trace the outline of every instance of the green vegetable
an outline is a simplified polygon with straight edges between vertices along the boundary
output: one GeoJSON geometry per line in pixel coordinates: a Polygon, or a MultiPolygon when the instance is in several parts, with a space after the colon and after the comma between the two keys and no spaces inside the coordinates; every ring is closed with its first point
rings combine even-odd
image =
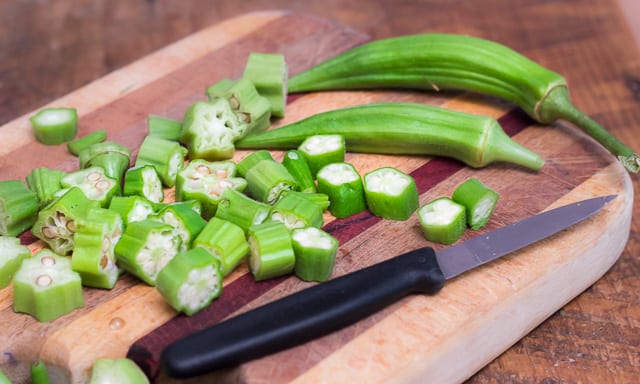
{"type": "Polygon", "coordinates": [[[62,178],[66,175],[66,172],[60,170],[43,167],[39,167],[32,170],[31,173],[26,176],[26,181],[29,189],[36,193],[39,203],[39,207],[42,208],[50,203],[56,198],[56,194],[63,189],[61,182],[62,178]]]}
{"type": "Polygon", "coordinates": [[[320,229],[312,227],[292,230],[292,242],[295,255],[295,264],[294,271],[296,276],[305,281],[316,281],[320,282],[328,280],[332,273],[338,248],[338,240],[326,232],[320,229]]]}
{"type": "Polygon", "coordinates": [[[345,140],[343,136],[338,134],[331,134],[327,135],[315,135],[307,137],[299,146],[298,150],[305,158],[309,166],[312,175],[316,175],[319,170],[324,166],[333,163],[339,163],[344,162],[345,156],[345,140]]]}
{"type": "Polygon", "coordinates": [[[293,177],[282,164],[273,160],[262,160],[248,170],[245,175],[247,183],[247,193],[257,200],[269,204],[273,204],[278,201],[283,191],[290,190],[296,190],[297,186],[296,181],[293,177]]]}
{"type": "Polygon", "coordinates": [[[83,306],[82,288],[80,275],[73,271],[71,267],[71,262],[68,258],[60,256],[48,249],[43,249],[31,258],[25,259],[14,277],[14,311],[32,314],[39,322],[48,322],[56,319],[74,310],[83,306]]]}
{"type": "Polygon", "coordinates": [[[31,256],[31,252],[27,246],[21,245],[20,241],[17,237],[7,236],[0,236],[0,289],[4,288],[10,284],[15,273],[19,268],[23,260],[31,256]]]}
{"type": "Polygon", "coordinates": [[[41,361],[38,361],[31,365],[31,376],[32,384],[47,384],[51,383],[48,373],[48,370],[45,364],[41,361]]]}
{"type": "Polygon", "coordinates": [[[209,305],[212,301],[222,293],[222,274],[219,268],[220,262],[203,248],[195,248],[178,254],[159,272],[156,282],[156,288],[170,305],[176,310],[184,313],[189,316],[193,315],[209,305]]]}
{"type": "Polygon", "coordinates": [[[259,281],[289,274],[293,271],[295,264],[295,255],[293,249],[290,232],[283,223],[276,221],[269,221],[249,228],[247,237],[250,249],[249,264],[249,268],[255,280],[259,281]]]}
{"type": "Polygon", "coordinates": [[[45,108],[29,118],[31,123],[35,137],[40,143],[47,145],[57,145],[71,140],[76,136],[77,132],[78,115],[75,108],[45,108]]]}
{"type": "Polygon", "coordinates": [[[161,209],[157,215],[152,216],[152,218],[156,218],[160,221],[166,224],[171,225],[181,241],[179,251],[184,252],[191,247],[191,243],[200,233],[207,223],[200,215],[190,207],[186,205],[172,204],[161,209]]]}
{"type": "Polygon", "coordinates": [[[451,244],[458,240],[462,235],[466,229],[465,207],[446,197],[442,197],[432,201],[419,208],[417,212],[418,218],[425,238],[430,241],[443,244],[451,244]]]}
{"type": "Polygon", "coordinates": [[[182,122],[172,119],[150,114],[147,119],[148,125],[148,136],[150,136],[172,141],[179,141],[181,133],[182,127],[182,122]]]}
{"type": "Polygon", "coordinates": [[[0,181],[0,235],[5,236],[17,236],[26,230],[34,224],[39,207],[39,203],[37,195],[26,187],[21,181],[15,180],[7,180],[5,181],[0,181]]]}
{"type": "Polygon", "coordinates": [[[176,142],[155,137],[147,136],[143,141],[139,149],[135,164],[136,167],[147,165],[154,166],[164,186],[169,187],[173,187],[178,173],[182,167],[187,150],[176,142]]]}
{"type": "Polygon", "coordinates": [[[236,147],[246,149],[256,148],[281,149],[298,147],[308,136],[317,135],[338,134],[344,136],[347,152],[356,152],[394,154],[435,155],[455,158],[473,167],[481,167],[496,161],[505,161],[536,170],[540,169],[544,163],[539,155],[523,147],[508,136],[495,119],[485,116],[464,113],[433,106],[411,103],[374,103],[320,113],[277,129],[248,136],[236,142],[236,147]]]}
{"type": "Polygon", "coordinates": [[[135,362],[127,358],[123,358],[109,359],[103,358],[95,361],[92,367],[91,374],[88,384],[149,384],[149,380],[140,368],[135,362]]]}
{"type": "Polygon", "coordinates": [[[323,223],[323,211],[320,205],[300,194],[290,193],[285,193],[274,205],[270,214],[270,220],[284,223],[287,228],[291,230],[296,228],[315,227],[321,227],[323,223]]]}
{"type": "Polygon", "coordinates": [[[366,204],[362,179],[356,169],[350,163],[336,163],[325,166],[319,170],[317,175],[318,191],[328,196],[330,203],[328,210],[337,218],[344,218],[366,210],[366,204]]]}
{"type": "Polygon", "coordinates": [[[234,80],[228,78],[224,78],[210,86],[206,90],[206,94],[209,100],[210,101],[214,101],[219,98],[225,98],[228,90],[235,84],[234,80]]]}
{"type": "Polygon", "coordinates": [[[239,226],[229,221],[214,217],[213,216],[193,242],[193,248],[201,247],[206,250],[220,261],[220,271],[223,277],[227,275],[236,268],[249,252],[249,245],[245,237],[245,231],[239,226]]]}
{"type": "Polygon", "coordinates": [[[250,132],[263,131],[269,127],[271,112],[271,105],[268,99],[261,96],[254,85],[250,80],[243,78],[234,83],[225,93],[225,97],[227,98],[232,109],[236,114],[241,124],[242,129],[239,133],[238,138],[244,136],[250,132]]]}
{"type": "Polygon", "coordinates": [[[33,235],[44,241],[53,251],[61,255],[65,255],[72,252],[74,245],[74,235],[76,228],[76,223],[79,218],[83,217],[90,208],[99,206],[99,202],[87,198],[80,188],[72,187],[61,196],[39,212],[35,223],[32,228],[33,235]]]}
{"type": "Polygon", "coordinates": [[[86,216],[77,221],[74,236],[74,247],[72,255],[72,269],[80,274],[84,286],[109,289],[113,288],[119,276],[119,270],[116,264],[115,247],[123,232],[123,222],[121,217],[117,212],[102,208],[93,208],[88,211],[86,216]]]}
{"type": "Polygon", "coordinates": [[[366,203],[369,210],[372,214],[383,218],[403,221],[408,219],[415,211],[419,205],[419,194],[414,179],[410,176],[399,170],[391,167],[382,167],[365,174],[364,179],[364,190],[366,203]]]}
{"type": "Polygon", "coordinates": [[[245,177],[247,172],[254,166],[263,160],[274,160],[270,152],[266,150],[257,150],[249,154],[237,163],[237,172],[240,177],[245,177]]]}
{"type": "Polygon", "coordinates": [[[131,154],[129,149],[115,142],[106,141],[94,144],[80,151],[79,158],[80,168],[85,168],[98,166],[104,169],[105,175],[116,180],[118,185],[121,186],[124,173],[129,167],[131,154]]]}
{"type": "Polygon", "coordinates": [[[114,196],[110,202],[109,209],[120,214],[123,220],[125,226],[133,222],[141,221],[146,219],[155,212],[154,205],[147,199],[141,196],[114,196]]]}
{"type": "Polygon", "coordinates": [[[474,230],[480,229],[486,225],[495,209],[499,196],[496,192],[492,190],[476,178],[472,178],[459,185],[453,193],[452,198],[456,203],[463,205],[466,209],[466,217],[468,226],[474,230]]]}
{"type": "Polygon", "coordinates": [[[283,117],[285,110],[287,91],[288,69],[284,55],[276,53],[263,53],[251,52],[249,56],[243,73],[243,77],[252,81],[256,88],[259,94],[265,97],[269,100],[271,107],[271,114],[276,117],[283,117]]]}
{"type": "Polygon", "coordinates": [[[433,33],[397,37],[370,42],[345,52],[314,67],[294,77],[289,80],[289,92],[337,89],[404,88],[433,90],[437,91],[450,89],[467,90],[496,96],[516,103],[538,122],[548,124],[559,119],[570,121],[595,139],[616,156],[630,172],[636,173],[640,168],[640,157],[597,123],[573,105],[570,99],[566,79],[559,74],[543,67],[509,48],[496,42],[463,35],[433,33]]]}
{"type": "Polygon", "coordinates": [[[294,178],[298,187],[301,192],[309,193],[313,193],[317,191],[314,176],[305,157],[297,150],[289,150],[284,154],[282,163],[289,172],[294,178]]]}
{"type": "Polygon", "coordinates": [[[215,216],[217,218],[231,222],[237,225],[246,232],[251,226],[263,223],[269,216],[272,206],[255,200],[234,189],[226,188],[221,196],[215,216]]]}
{"type": "Polygon", "coordinates": [[[120,188],[116,180],[106,176],[104,169],[97,166],[91,167],[72,172],[64,176],[61,180],[61,184],[63,188],[77,187],[91,200],[97,201],[102,206],[108,206],[113,196],[117,194],[120,188]]]}
{"type": "Polygon", "coordinates": [[[80,152],[85,149],[94,144],[103,142],[107,139],[107,134],[106,130],[102,129],[98,129],[80,138],[77,138],[68,142],[67,145],[69,152],[76,156],[79,156],[80,152]]]}
{"type": "Polygon", "coordinates": [[[0,370],[0,384],[12,384],[8,377],[0,370]]]}
{"type": "Polygon", "coordinates": [[[161,203],[164,198],[164,194],[162,182],[154,166],[150,165],[144,165],[142,166],[129,168],[125,174],[123,189],[123,196],[130,196],[134,195],[141,196],[154,203],[161,203]]]}
{"type": "Polygon", "coordinates": [[[282,196],[289,194],[294,194],[306,199],[315,204],[323,211],[329,208],[330,204],[329,197],[327,194],[316,192],[313,193],[309,192],[294,191],[289,190],[283,191],[282,196]]]}
{"type": "Polygon", "coordinates": [[[180,252],[181,239],[171,226],[152,219],[146,219],[128,224],[123,235],[115,248],[118,265],[146,283],[153,286],[160,271],[173,258],[180,252]]]}

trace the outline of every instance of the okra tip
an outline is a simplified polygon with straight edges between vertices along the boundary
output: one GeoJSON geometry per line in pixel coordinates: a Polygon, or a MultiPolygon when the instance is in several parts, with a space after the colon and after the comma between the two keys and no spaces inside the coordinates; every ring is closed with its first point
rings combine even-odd
{"type": "Polygon", "coordinates": [[[545,162],[543,158],[537,153],[521,145],[515,141],[504,132],[497,121],[492,120],[490,129],[487,130],[487,135],[483,151],[481,153],[480,167],[486,165],[492,162],[506,162],[517,165],[536,171],[540,170],[543,166],[545,162]]]}

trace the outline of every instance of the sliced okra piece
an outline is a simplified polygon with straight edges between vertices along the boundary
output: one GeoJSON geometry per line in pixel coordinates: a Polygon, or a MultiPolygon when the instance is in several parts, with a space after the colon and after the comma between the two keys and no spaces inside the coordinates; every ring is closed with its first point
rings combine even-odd
{"type": "Polygon", "coordinates": [[[409,175],[393,167],[382,167],[365,174],[364,179],[364,183],[365,201],[370,212],[374,215],[387,219],[403,221],[407,220],[415,211],[419,205],[419,196],[415,180],[409,175]]]}
{"type": "Polygon", "coordinates": [[[295,179],[301,192],[310,193],[316,192],[317,188],[316,187],[314,175],[312,172],[306,159],[298,150],[293,149],[285,152],[282,163],[289,172],[295,179]]]}
{"type": "Polygon", "coordinates": [[[316,281],[320,282],[328,280],[332,273],[339,244],[336,238],[321,229],[313,227],[292,230],[292,242],[295,255],[295,265],[294,272],[296,276],[305,281],[316,281]]]}
{"type": "Polygon", "coordinates": [[[156,281],[156,287],[166,301],[176,310],[190,316],[198,312],[209,305],[212,301],[222,293],[222,274],[220,270],[220,262],[203,248],[198,247],[178,254],[159,272],[156,281]]]}
{"type": "Polygon", "coordinates": [[[293,271],[295,264],[295,257],[290,232],[282,222],[274,221],[268,221],[263,223],[249,228],[247,236],[250,250],[249,263],[249,268],[255,280],[259,281],[289,274],[293,271]]]}
{"type": "Polygon", "coordinates": [[[144,197],[148,200],[155,203],[161,203],[164,198],[164,194],[162,182],[154,166],[150,165],[144,165],[130,168],[126,171],[124,179],[123,192],[123,196],[130,196],[135,195],[144,197]]]}
{"type": "Polygon", "coordinates": [[[451,199],[447,197],[442,197],[431,201],[418,209],[417,214],[425,238],[430,241],[446,245],[451,244],[458,240],[462,235],[466,229],[466,217],[465,207],[455,202],[451,199]]]}
{"type": "Polygon", "coordinates": [[[260,94],[269,100],[271,107],[271,114],[276,117],[284,117],[287,92],[288,68],[283,54],[277,53],[265,53],[251,52],[249,56],[242,76],[252,81],[260,94]]]}
{"type": "Polygon", "coordinates": [[[74,235],[76,228],[76,223],[79,218],[83,217],[90,208],[99,207],[99,203],[86,197],[86,196],[79,187],[71,187],[61,196],[39,212],[37,219],[32,228],[33,235],[44,241],[53,251],[61,255],[69,254],[73,250],[74,244],[74,235]]]}
{"type": "Polygon", "coordinates": [[[366,204],[362,179],[356,169],[350,163],[333,163],[324,167],[319,170],[317,175],[318,191],[329,196],[330,205],[328,209],[336,218],[344,218],[366,210],[366,204]]]}
{"type": "Polygon", "coordinates": [[[219,98],[223,98],[226,97],[227,91],[235,84],[234,80],[228,78],[224,78],[213,84],[206,89],[206,94],[209,100],[210,101],[214,101],[219,98]]]}
{"type": "Polygon", "coordinates": [[[121,217],[117,212],[102,208],[93,208],[88,211],[87,216],[77,221],[74,237],[74,247],[72,255],[72,269],[80,274],[84,286],[109,289],[113,288],[119,276],[119,270],[116,264],[115,247],[123,232],[123,222],[121,217]]]}
{"type": "Polygon", "coordinates": [[[245,176],[247,183],[247,193],[254,198],[262,202],[269,204],[273,204],[278,201],[283,191],[290,190],[296,190],[297,186],[296,181],[282,164],[273,160],[262,160],[248,170],[245,176]]]}
{"type": "Polygon", "coordinates": [[[224,191],[219,202],[215,217],[220,219],[229,221],[237,225],[246,232],[251,226],[263,223],[269,216],[272,206],[252,199],[239,191],[229,188],[224,191]]]}
{"type": "Polygon", "coordinates": [[[237,174],[241,177],[246,177],[246,173],[254,166],[263,160],[274,160],[271,154],[268,150],[258,150],[251,153],[238,162],[236,166],[237,174]]]}
{"type": "Polygon", "coordinates": [[[31,252],[27,246],[21,245],[19,238],[11,236],[0,236],[0,289],[1,289],[9,285],[15,273],[19,268],[23,260],[31,256],[31,252]]]}
{"type": "Polygon", "coordinates": [[[329,196],[327,194],[318,192],[311,193],[309,192],[294,191],[288,190],[290,191],[284,191],[282,196],[289,194],[293,194],[306,199],[315,204],[323,211],[327,210],[329,208],[330,204],[329,196]]]}
{"type": "Polygon", "coordinates": [[[14,311],[18,312],[27,313],[35,317],[39,322],[48,322],[83,306],[82,288],[80,275],[72,270],[69,258],[61,256],[48,249],[43,249],[31,258],[25,259],[14,277],[14,311]]]}
{"type": "Polygon", "coordinates": [[[273,205],[270,216],[270,220],[283,222],[287,228],[291,230],[298,228],[310,227],[321,227],[323,223],[323,211],[319,205],[299,194],[291,193],[287,193],[273,205]]]}
{"type": "Polygon", "coordinates": [[[171,226],[152,219],[147,219],[131,223],[127,226],[120,240],[116,245],[115,250],[118,265],[128,272],[154,287],[157,275],[168,262],[179,253],[181,242],[180,238],[171,226]]]}
{"type": "Polygon", "coordinates": [[[30,371],[31,375],[31,384],[50,384],[51,382],[49,375],[48,370],[44,362],[39,360],[31,365],[30,371]]]}
{"type": "Polygon", "coordinates": [[[164,186],[169,187],[173,187],[175,183],[177,175],[183,165],[187,151],[186,149],[176,142],[155,137],[147,136],[143,141],[139,149],[135,164],[136,168],[146,165],[150,165],[154,166],[164,186]]]}
{"type": "Polygon", "coordinates": [[[172,226],[174,230],[181,240],[179,251],[183,252],[190,248],[193,241],[200,233],[207,223],[205,219],[203,218],[190,207],[186,205],[178,205],[172,204],[163,208],[155,215],[151,216],[151,218],[155,218],[164,223],[172,226]]]}
{"type": "Polygon", "coordinates": [[[219,98],[213,101],[197,101],[188,108],[184,116],[180,140],[188,149],[189,157],[193,159],[203,159],[213,161],[230,159],[235,152],[234,143],[241,135],[245,125],[239,121],[237,116],[232,109],[227,98],[219,98]]]}
{"type": "Polygon", "coordinates": [[[61,183],[63,188],[77,187],[82,190],[86,197],[97,202],[103,207],[108,206],[113,196],[117,195],[120,188],[116,180],[110,177],[106,176],[104,169],[98,166],[93,166],[87,168],[72,172],[62,178],[61,183]]]}
{"type": "Polygon", "coordinates": [[[201,247],[206,250],[220,261],[220,269],[222,276],[226,276],[238,266],[245,258],[249,252],[249,245],[246,239],[245,231],[239,226],[229,221],[213,217],[209,221],[193,242],[193,248],[201,247]]]}
{"type": "Polygon", "coordinates": [[[112,384],[116,383],[129,384],[150,384],[149,380],[142,370],[133,360],[126,358],[117,358],[113,359],[103,358],[101,359],[97,359],[92,366],[91,373],[88,384],[112,384]]]}
{"type": "Polygon", "coordinates": [[[47,145],[57,145],[71,140],[76,136],[78,119],[77,110],[74,108],[45,108],[29,118],[31,123],[35,137],[40,143],[47,145]]]}
{"type": "Polygon", "coordinates": [[[312,175],[316,175],[319,170],[326,165],[333,163],[339,163],[344,162],[345,156],[345,140],[343,136],[339,135],[328,135],[316,135],[308,137],[299,145],[298,150],[305,158],[309,166],[312,175]]]}
{"type": "Polygon", "coordinates": [[[148,136],[150,136],[172,141],[179,141],[181,133],[182,127],[182,122],[177,120],[172,119],[150,114],[147,119],[148,125],[148,136]]]}
{"type": "Polygon", "coordinates": [[[36,216],[39,208],[38,196],[19,180],[7,180],[5,181],[0,181],[0,235],[7,236],[17,236],[32,226],[36,220],[36,216]]]}
{"type": "Polygon", "coordinates": [[[165,204],[161,204],[157,205],[157,207],[156,211],[160,211],[164,209],[165,207],[170,206],[183,206],[187,207],[195,212],[200,215],[202,215],[202,205],[199,201],[195,200],[186,200],[184,201],[177,201],[165,204]]]}
{"type": "Polygon", "coordinates": [[[119,187],[122,186],[122,181],[125,171],[129,168],[131,152],[127,147],[111,141],[102,142],[94,144],[79,152],[79,158],[80,168],[85,168],[98,166],[104,169],[105,175],[116,180],[119,187]]]}
{"type": "Polygon", "coordinates": [[[145,220],[151,215],[155,213],[155,208],[152,202],[141,196],[114,196],[110,202],[109,209],[121,214],[125,228],[129,223],[145,220]]]}
{"type": "Polygon", "coordinates": [[[106,130],[102,129],[98,129],[81,137],[70,141],[67,144],[67,148],[72,155],[79,156],[80,152],[85,149],[94,144],[100,143],[105,141],[107,136],[106,130]]]}
{"type": "Polygon", "coordinates": [[[253,132],[265,131],[270,125],[271,107],[269,100],[259,94],[254,85],[249,79],[243,78],[234,83],[225,93],[225,97],[227,98],[232,109],[236,114],[243,127],[239,138],[253,132]]]}
{"type": "Polygon", "coordinates": [[[493,213],[497,204],[499,197],[498,193],[492,190],[479,180],[475,178],[470,178],[456,188],[452,195],[452,199],[466,208],[466,214],[467,224],[471,229],[476,230],[485,226],[493,213]]]}
{"type": "Polygon", "coordinates": [[[0,370],[0,384],[12,384],[11,380],[6,376],[2,370],[0,370]]]}
{"type": "Polygon", "coordinates": [[[229,188],[242,191],[247,187],[247,181],[243,178],[235,177],[236,169],[235,163],[231,161],[227,161],[209,162],[205,160],[197,159],[190,162],[184,169],[179,172],[176,182],[176,200],[180,201],[191,200],[196,200],[201,203],[202,211],[202,216],[207,219],[214,216],[218,206],[221,195],[225,190],[229,188]]]}
{"type": "Polygon", "coordinates": [[[51,169],[44,167],[39,167],[32,170],[31,173],[26,176],[26,181],[29,189],[36,193],[39,203],[40,208],[44,207],[54,200],[58,192],[63,189],[61,182],[62,179],[67,173],[63,171],[55,169],[51,169]]]}

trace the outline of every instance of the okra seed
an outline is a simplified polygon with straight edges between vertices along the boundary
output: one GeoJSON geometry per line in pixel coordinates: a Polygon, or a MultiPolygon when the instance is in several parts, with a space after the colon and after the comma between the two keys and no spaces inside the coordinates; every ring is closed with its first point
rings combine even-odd
{"type": "Polygon", "coordinates": [[[194,176],[207,175],[211,173],[210,168],[204,165],[199,165],[196,169],[196,174],[194,174],[194,176]]]}
{"type": "Polygon", "coordinates": [[[240,103],[238,99],[234,96],[230,97],[232,98],[229,98],[229,102],[232,109],[239,109],[240,105],[240,103]]]}
{"type": "Polygon", "coordinates": [[[240,116],[240,120],[247,123],[251,123],[251,115],[247,113],[241,113],[240,116]]]}
{"type": "Polygon", "coordinates": [[[109,260],[107,256],[105,255],[103,255],[100,260],[100,267],[103,269],[105,269],[108,265],[109,260]]]}
{"type": "Polygon", "coordinates": [[[89,181],[96,181],[100,180],[101,176],[100,173],[96,172],[89,172],[91,173],[87,174],[86,179],[89,181]]]}
{"type": "Polygon", "coordinates": [[[47,256],[41,258],[41,264],[45,266],[53,266],[57,263],[56,262],[55,258],[47,256]]]}
{"type": "Polygon", "coordinates": [[[218,186],[222,188],[229,188],[233,187],[233,183],[227,180],[221,180],[220,182],[219,180],[218,186]]]}
{"type": "Polygon", "coordinates": [[[215,175],[220,178],[227,178],[228,176],[228,172],[226,170],[222,169],[219,169],[215,171],[215,175]]]}
{"type": "Polygon", "coordinates": [[[58,232],[55,226],[46,226],[42,228],[42,233],[44,237],[48,239],[52,239],[56,237],[58,233],[58,232]]]}
{"type": "Polygon", "coordinates": [[[104,180],[100,180],[95,184],[95,188],[99,191],[103,191],[109,188],[110,187],[110,183],[108,181],[104,180]]]}
{"type": "Polygon", "coordinates": [[[42,274],[37,277],[35,281],[36,285],[43,287],[45,287],[51,285],[53,281],[52,277],[48,275],[44,274],[42,274]]]}
{"type": "Polygon", "coordinates": [[[75,222],[74,220],[68,220],[65,226],[70,232],[75,232],[75,222]]]}
{"type": "Polygon", "coordinates": [[[109,323],[109,328],[113,330],[117,330],[121,328],[125,325],[125,321],[121,318],[119,317],[115,317],[111,319],[109,323]]]}

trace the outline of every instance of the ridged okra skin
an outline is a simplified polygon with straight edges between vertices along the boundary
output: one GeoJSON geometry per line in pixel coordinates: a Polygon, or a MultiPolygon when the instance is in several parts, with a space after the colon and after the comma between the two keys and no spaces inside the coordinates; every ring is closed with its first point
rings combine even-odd
{"type": "Polygon", "coordinates": [[[456,242],[466,230],[466,214],[465,207],[455,202],[451,199],[447,197],[442,197],[433,200],[419,208],[417,212],[418,218],[425,238],[429,241],[447,245],[456,242]]]}
{"type": "Polygon", "coordinates": [[[451,197],[455,202],[464,206],[466,211],[467,224],[471,229],[476,230],[482,228],[487,224],[495,209],[499,198],[498,194],[479,180],[475,178],[470,178],[456,188],[451,197]]]}
{"type": "Polygon", "coordinates": [[[262,223],[268,218],[272,208],[271,205],[255,200],[236,190],[228,188],[222,194],[215,217],[224,220],[228,221],[240,227],[246,233],[251,226],[257,225],[262,223]]]}
{"type": "Polygon", "coordinates": [[[17,237],[7,236],[0,236],[0,289],[1,289],[9,285],[15,273],[19,268],[23,260],[31,256],[31,252],[27,246],[21,245],[20,241],[17,237]]]}
{"type": "Polygon", "coordinates": [[[67,173],[63,171],[55,169],[51,169],[44,167],[39,167],[33,169],[26,177],[26,181],[29,189],[36,193],[39,203],[39,207],[42,208],[48,204],[56,198],[56,194],[63,188],[61,182],[63,178],[67,173]]]}
{"type": "Polygon", "coordinates": [[[567,120],[583,130],[615,155],[630,172],[637,173],[640,169],[640,157],[595,121],[577,108],[570,100],[568,86],[563,76],[542,66],[513,50],[497,42],[470,36],[451,34],[432,33],[403,36],[373,41],[351,49],[289,79],[289,92],[341,89],[404,88],[440,91],[450,89],[471,91],[492,95],[516,103],[538,122],[547,124],[559,119],[567,120]]]}
{"type": "Polygon", "coordinates": [[[239,226],[229,221],[214,217],[213,216],[193,242],[193,248],[199,247],[203,248],[220,261],[220,271],[222,276],[226,276],[238,266],[246,257],[249,253],[249,245],[246,239],[245,231],[239,226]]]}
{"type": "Polygon", "coordinates": [[[300,194],[294,193],[285,193],[273,206],[270,215],[270,220],[284,223],[287,228],[291,230],[298,228],[313,227],[321,227],[323,223],[323,210],[320,205],[300,194]]]}
{"type": "Polygon", "coordinates": [[[245,177],[247,184],[246,190],[249,195],[257,200],[271,205],[276,203],[284,191],[293,190],[297,190],[298,187],[295,178],[291,175],[283,164],[272,160],[261,160],[246,172],[245,177]]]}
{"type": "Polygon", "coordinates": [[[178,143],[173,141],[151,136],[146,136],[139,149],[135,164],[136,168],[146,165],[151,165],[155,168],[164,186],[169,187],[174,187],[178,172],[182,168],[187,150],[178,143]]]}
{"type": "Polygon", "coordinates": [[[344,136],[347,152],[441,156],[457,159],[472,167],[482,167],[494,162],[508,162],[538,171],[544,164],[543,159],[537,154],[519,144],[508,136],[496,120],[490,117],[465,113],[417,103],[388,103],[383,102],[361,105],[324,112],[276,129],[248,136],[236,142],[236,147],[244,149],[278,149],[297,148],[309,135],[327,135],[336,134],[344,136]]]}
{"type": "Polygon", "coordinates": [[[150,217],[173,227],[175,232],[179,237],[181,241],[180,252],[184,252],[190,248],[194,240],[199,234],[208,222],[203,217],[187,205],[181,204],[171,204],[161,209],[157,214],[150,216],[150,217]]]}
{"type": "Polygon", "coordinates": [[[80,151],[78,156],[80,165],[80,168],[86,168],[96,166],[100,167],[104,169],[105,175],[116,180],[119,186],[122,186],[122,181],[124,174],[130,163],[131,152],[129,148],[115,142],[107,141],[94,144],[80,151]]]}
{"type": "Polygon", "coordinates": [[[47,145],[58,145],[71,140],[77,135],[78,116],[76,108],[45,108],[29,118],[30,120],[35,138],[41,143],[47,145]]]}
{"type": "Polygon", "coordinates": [[[85,149],[94,144],[100,143],[105,141],[107,136],[107,131],[103,129],[98,129],[94,131],[85,135],[85,136],[72,140],[67,143],[67,148],[72,155],[79,156],[80,152],[85,149]]]}
{"type": "Polygon", "coordinates": [[[293,271],[295,264],[295,255],[292,244],[290,232],[283,223],[276,221],[269,221],[249,228],[247,236],[250,248],[249,265],[250,271],[256,281],[259,281],[289,274],[293,271]]]}
{"type": "Polygon", "coordinates": [[[299,191],[306,193],[315,193],[317,189],[315,182],[315,175],[312,171],[306,159],[299,151],[294,149],[286,152],[283,157],[282,163],[296,181],[299,191]]]}
{"type": "Polygon", "coordinates": [[[353,165],[346,163],[334,163],[326,166],[320,169],[317,175],[318,191],[328,196],[330,203],[328,210],[337,218],[344,218],[361,212],[366,210],[366,203],[362,178],[353,165]]]}
{"type": "Polygon", "coordinates": [[[142,166],[129,168],[125,173],[123,189],[122,195],[127,196],[141,196],[154,203],[161,203],[164,198],[164,193],[161,179],[154,166],[148,164],[142,166]]]}
{"type": "Polygon", "coordinates": [[[125,228],[129,223],[145,220],[151,215],[155,213],[155,208],[153,203],[141,196],[133,195],[135,196],[117,196],[113,197],[108,208],[111,210],[118,213],[122,217],[125,228]]]}
{"type": "Polygon", "coordinates": [[[0,181],[0,235],[5,236],[17,236],[32,226],[35,222],[39,207],[39,202],[36,193],[30,190],[19,180],[8,180],[4,181],[0,181]]]}
{"type": "Polygon", "coordinates": [[[338,134],[330,134],[326,135],[315,135],[307,137],[299,146],[298,150],[305,158],[309,166],[312,175],[316,175],[319,169],[329,164],[344,162],[345,156],[345,140],[343,136],[338,134]]]}
{"type": "Polygon", "coordinates": [[[382,167],[365,174],[364,179],[364,188],[366,204],[370,212],[375,215],[387,219],[405,221],[415,212],[419,205],[419,195],[415,181],[411,176],[399,170],[392,167],[382,167]]]}
{"type": "Polygon", "coordinates": [[[269,100],[271,107],[271,114],[276,117],[283,117],[285,113],[286,97],[287,96],[288,68],[284,55],[277,53],[269,53],[251,52],[248,58],[242,77],[251,80],[254,84],[259,94],[265,97],[269,100]]]}
{"type": "Polygon", "coordinates": [[[334,237],[321,229],[312,227],[296,229],[292,231],[292,240],[295,256],[295,264],[294,271],[296,276],[305,281],[315,281],[322,282],[328,280],[332,274],[339,245],[338,240],[334,237]]]}

